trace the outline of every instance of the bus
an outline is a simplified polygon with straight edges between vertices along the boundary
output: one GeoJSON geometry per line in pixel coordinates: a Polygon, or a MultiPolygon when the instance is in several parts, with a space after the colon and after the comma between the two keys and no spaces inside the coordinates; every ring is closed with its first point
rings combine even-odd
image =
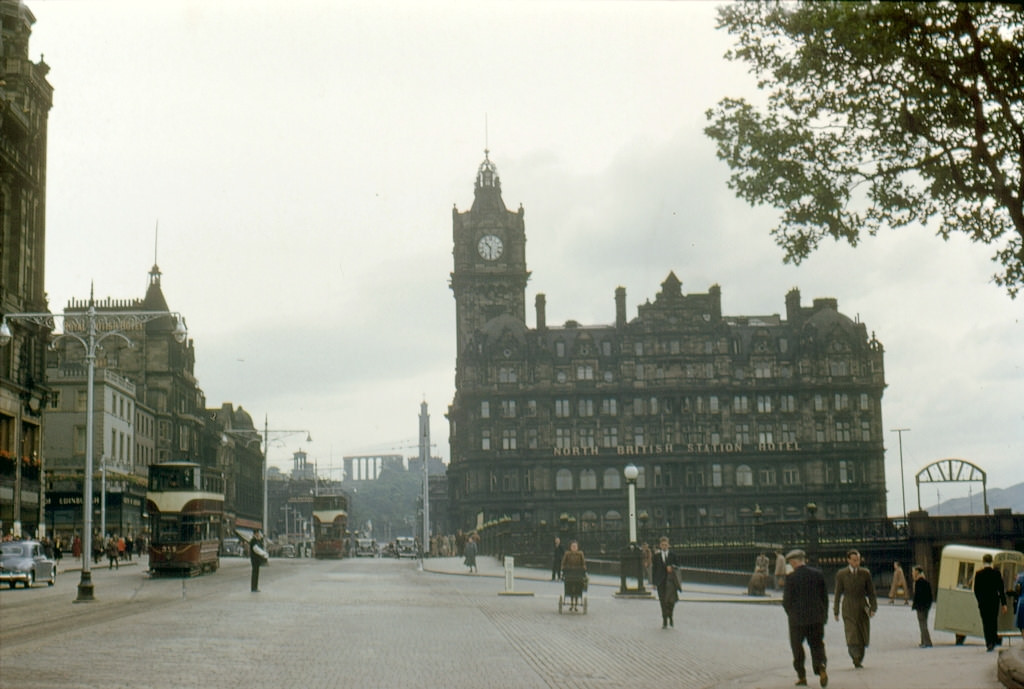
{"type": "Polygon", "coordinates": [[[169,573],[193,575],[216,571],[218,567],[224,506],[224,481],[222,472],[192,462],[174,461],[150,466],[146,499],[150,526],[149,565],[151,574],[169,573]]]}
{"type": "Polygon", "coordinates": [[[314,556],[319,559],[326,558],[342,558],[347,548],[347,537],[348,499],[344,494],[316,495],[313,502],[314,546],[314,556]]]}

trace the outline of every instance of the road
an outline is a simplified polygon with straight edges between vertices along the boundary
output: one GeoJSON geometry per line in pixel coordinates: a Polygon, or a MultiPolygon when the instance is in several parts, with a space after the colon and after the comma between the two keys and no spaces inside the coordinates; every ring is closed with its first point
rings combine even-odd
{"type": "MultiPolygon", "coordinates": [[[[261,574],[261,594],[248,592],[249,561],[225,557],[218,573],[190,579],[149,578],[141,565],[93,569],[96,602],[75,604],[79,573],[63,572],[55,586],[0,591],[0,686],[4,689],[179,689],[195,687],[283,688],[394,687],[460,687],[601,689],[654,686],[782,689],[794,685],[784,614],[778,605],[750,599],[724,587],[685,587],[674,629],[662,630],[657,602],[616,599],[614,581],[595,576],[588,593],[588,614],[558,614],[560,587],[540,573],[518,570],[515,591],[534,595],[505,595],[501,566],[491,558],[479,558],[481,574],[469,577],[455,558],[425,561],[366,559],[328,561],[275,559],[261,574]]],[[[955,648],[951,635],[935,633],[935,649],[917,649],[916,620],[909,608],[883,606],[873,624],[873,637],[863,670],[854,670],[845,652],[841,624],[828,623],[826,635],[832,688],[864,688],[997,689],[995,657],[976,642],[955,648]]]]}

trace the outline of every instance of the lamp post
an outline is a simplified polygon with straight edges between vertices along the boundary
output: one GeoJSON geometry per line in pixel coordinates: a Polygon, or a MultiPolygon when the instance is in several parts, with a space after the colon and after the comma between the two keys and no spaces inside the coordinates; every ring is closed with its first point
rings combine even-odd
{"type": "Polygon", "coordinates": [[[86,423],[86,445],[83,487],[83,517],[82,562],[81,577],[75,602],[89,602],[94,600],[94,587],[91,579],[92,531],[94,408],[94,373],[97,347],[107,338],[113,336],[121,338],[131,347],[135,343],[121,330],[130,329],[160,318],[172,317],[177,321],[172,335],[180,345],[187,337],[187,331],[182,317],[178,312],[160,311],[107,311],[97,314],[92,289],[88,307],[84,313],[64,314],[40,313],[24,313],[6,314],[0,322],[0,346],[6,346],[13,338],[9,322],[25,321],[53,329],[56,321],[61,318],[65,329],[53,342],[65,336],[75,340],[84,346],[87,366],[86,423]]]}
{"type": "Polygon", "coordinates": [[[636,483],[639,475],[639,469],[632,463],[625,467],[624,474],[627,484],[628,514],[628,543],[621,552],[620,563],[620,589],[617,595],[647,595],[643,582],[643,555],[637,544],[636,483]],[[630,589],[627,584],[627,578],[636,578],[636,588],[630,589]]]}
{"type": "Polygon", "coordinates": [[[902,432],[910,432],[911,428],[897,428],[890,431],[898,433],[899,445],[900,471],[901,475],[901,491],[904,521],[907,517],[905,494],[904,470],[902,444],[902,432]]]}
{"type": "Polygon", "coordinates": [[[262,527],[269,536],[267,519],[268,517],[268,447],[270,433],[283,434],[306,433],[307,437],[307,442],[312,442],[311,434],[308,430],[300,429],[272,430],[268,428],[268,422],[267,417],[265,414],[263,459],[263,494],[262,517],[262,527]]]}

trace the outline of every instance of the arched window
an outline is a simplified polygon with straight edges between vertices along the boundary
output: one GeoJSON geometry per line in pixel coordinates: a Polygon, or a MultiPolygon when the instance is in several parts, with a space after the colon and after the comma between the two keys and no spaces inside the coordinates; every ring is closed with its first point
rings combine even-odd
{"type": "Polygon", "coordinates": [[[603,476],[603,489],[608,490],[621,489],[621,477],[618,469],[612,468],[605,469],[603,476]]]}
{"type": "Polygon", "coordinates": [[[597,486],[595,470],[590,469],[583,469],[580,473],[580,490],[596,490],[597,486]]]}
{"type": "Polygon", "coordinates": [[[573,490],[573,482],[572,473],[567,469],[560,469],[556,474],[556,491],[568,491],[573,490]]]}
{"type": "Polygon", "coordinates": [[[751,468],[747,465],[740,465],[736,471],[736,482],[737,486],[753,486],[753,474],[751,468]]]}

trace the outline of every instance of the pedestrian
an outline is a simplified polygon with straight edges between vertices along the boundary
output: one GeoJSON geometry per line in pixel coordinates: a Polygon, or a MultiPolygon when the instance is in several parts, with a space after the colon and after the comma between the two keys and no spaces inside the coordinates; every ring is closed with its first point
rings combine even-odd
{"type": "Polygon", "coordinates": [[[125,557],[128,561],[132,561],[133,545],[133,541],[130,533],[124,540],[125,545],[124,554],[125,557]]]}
{"type": "Polygon", "coordinates": [[[106,554],[108,558],[108,569],[115,568],[119,569],[118,554],[117,543],[112,536],[106,541],[106,554]]]}
{"type": "Polygon", "coordinates": [[[260,567],[268,563],[268,554],[266,550],[265,542],[263,533],[261,529],[256,529],[249,543],[251,568],[251,592],[260,592],[259,585],[259,573],[260,567]]]}
{"type": "Polygon", "coordinates": [[[920,648],[932,648],[932,643],[928,628],[928,614],[933,601],[932,587],[925,577],[924,571],[921,566],[917,565],[912,568],[912,575],[914,583],[914,591],[912,609],[916,612],[920,631],[920,648]]]}
{"type": "Polygon", "coordinates": [[[897,597],[902,596],[904,599],[904,605],[909,605],[909,588],[901,565],[898,561],[893,563],[894,568],[892,581],[889,592],[889,605],[894,605],[897,597]]]}
{"type": "Polygon", "coordinates": [[[768,573],[769,559],[765,553],[759,553],[755,559],[755,569],[748,583],[748,595],[757,596],[764,596],[770,579],[768,573]]]}
{"type": "Polygon", "coordinates": [[[1024,571],[1021,571],[1016,578],[1013,591],[1016,598],[1016,604],[1015,625],[1020,631],[1023,639],[1024,637],[1024,571]]]}
{"type": "Polygon", "coordinates": [[[785,580],[787,573],[787,563],[780,550],[775,550],[775,563],[774,572],[776,587],[778,589],[783,589],[785,580]]]}
{"type": "Polygon", "coordinates": [[[72,554],[74,559],[80,558],[82,554],[82,546],[81,539],[79,535],[75,534],[72,540],[72,554]]]}
{"type": "Polygon", "coordinates": [[[848,651],[855,668],[862,668],[865,652],[870,640],[870,619],[877,611],[877,601],[874,585],[869,570],[861,566],[860,552],[850,549],[847,553],[847,565],[836,574],[833,611],[835,618],[838,622],[841,608],[848,651]]]}
{"type": "Polygon", "coordinates": [[[560,538],[556,536],[554,539],[554,545],[552,554],[551,571],[551,580],[553,581],[562,579],[562,560],[566,552],[565,548],[561,543],[560,538]]]}
{"type": "Polygon", "coordinates": [[[674,625],[673,613],[681,587],[677,569],[679,563],[676,554],[670,550],[668,537],[662,536],[659,541],[659,550],[652,555],[652,583],[656,586],[661,607],[663,629],[674,625]]]}
{"type": "Polygon", "coordinates": [[[559,568],[563,578],[567,570],[571,571],[570,576],[566,580],[565,589],[569,599],[570,611],[577,611],[584,587],[586,563],[583,551],[579,550],[578,543],[575,539],[570,541],[569,549],[564,554],[559,568]]]}
{"type": "Polygon", "coordinates": [[[793,665],[798,677],[797,686],[807,686],[803,643],[805,639],[811,652],[812,672],[817,675],[823,688],[828,685],[827,661],[824,643],[824,627],[827,622],[828,610],[828,596],[824,576],[821,570],[807,565],[805,551],[798,549],[788,552],[785,558],[793,568],[793,572],[785,578],[783,594],[783,607],[788,617],[789,636],[793,659],[793,665]]]}
{"type": "Polygon", "coordinates": [[[476,533],[474,532],[468,535],[464,548],[464,564],[469,568],[469,572],[472,573],[477,572],[476,555],[477,557],[478,548],[476,540],[476,533]]]}
{"type": "Polygon", "coordinates": [[[652,560],[653,554],[649,544],[645,541],[642,546],[641,550],[642,554],[642,563],[644,575],[644,580],[652,584],[652,560]]]}
{"type": "Polygon", "coordinates": [[[982,558],[983,568],[975,574],[973,588],[982,622],[987,651],[992,652],[996,645],[1000,644],[997,628],[998,616],[1007,611],[1007,602],[1001,573],[993,568],[993,556],[987,552],[982,558]]]}
{"type": "Polygon", "coordinates": [[[125,556],[126,544],[125,540],[123,536],[119,536],[116,541],[118,555],[118,559],[124,559],[125,556]]]}

